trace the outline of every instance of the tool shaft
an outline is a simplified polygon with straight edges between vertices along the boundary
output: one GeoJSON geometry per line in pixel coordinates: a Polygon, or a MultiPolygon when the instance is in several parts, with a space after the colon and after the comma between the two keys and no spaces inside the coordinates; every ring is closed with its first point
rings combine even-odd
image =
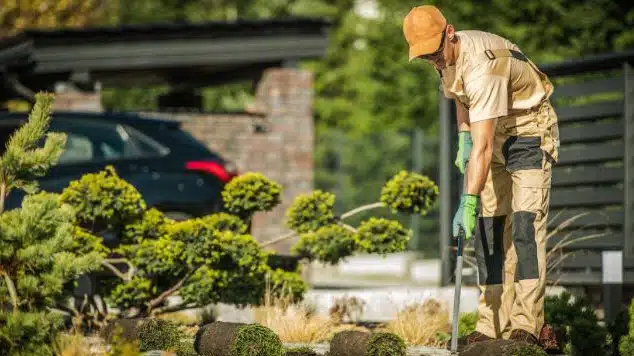
{"type": "Polygon", "coordinates": [[[457,240],[457,253],[455,273],[455,290],[454,295],[453,314],[452,331],[451,346],[451,350],[452,354],[457,354],[457,345],[459,330],[460,300],[461,284],[462,270],[463,258],[462,254],[463,250],[462,245],[464,233],[461,228],[461,230],[457,240]]]}

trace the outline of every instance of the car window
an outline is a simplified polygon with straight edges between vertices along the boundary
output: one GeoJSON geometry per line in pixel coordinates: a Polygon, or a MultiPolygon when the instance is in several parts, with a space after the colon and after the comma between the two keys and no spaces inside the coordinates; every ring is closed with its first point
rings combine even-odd
{"type": "Polygon", "coordinates": [[[138,150],[130,141],[130,138],[120,125],[91,119],[69,119],[63,118],[51,120],[50,131],[66,132],[68,140],[65,150],[70,152],[65,152],[60,159],[59,163],[75,163],[83,161],[93,161],[114,160],[124,158],[140,156],[138,150]]]}
{"type": "Polygon", "coordinates": [[[125,130],[130,137],[131,143],[135,145],[141,155],[145,157],[161,156],[167,154],[169,151],[169,149],[138,130],[131,127],[126,126],[125,130]]]}
{"type": "Polygon", "coordinates": [[[67,133],[67,140],[65,148],[58,161],[58,163],[64,164],[65,163],[72,163],[92,160],[94,157],[94,149],[92,143],[89,138],[83,135],[79,135],[72,133],[67,133]]]}

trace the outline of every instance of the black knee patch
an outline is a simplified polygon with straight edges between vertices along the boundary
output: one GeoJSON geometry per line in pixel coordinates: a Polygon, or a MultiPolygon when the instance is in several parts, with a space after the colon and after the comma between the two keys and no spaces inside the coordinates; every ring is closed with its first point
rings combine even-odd
{"type": "Polygon", "coordinates": [[[538,269],[537,248],[535,238],[535,233],[534,224],[536,217],[536,213],[527,211],[519,211],[512,214],[512,232],[513,240],[517,256],[517,265],[515,281],[530,279],[535,279],[539,277],[538,269]]]}
{"type": "Polygon", "coordinates": [[[474,243],[480,283],[486,285],[493,285],[502,283],[504,257],[503,236],[506,216],[497,216],[495,217],[482,217],[478,219],[478,226],[476,230],[474,243]]]}
{"type": "Polygon", "coordinates": [[[502,151],[506,161],[506,168],[511,172],[523,169],[538,169],[542,167],[542,162],[544,153],[541,147],[541,137],[532,137],[510,136],[505,142],[502,148],[502,151]]]}

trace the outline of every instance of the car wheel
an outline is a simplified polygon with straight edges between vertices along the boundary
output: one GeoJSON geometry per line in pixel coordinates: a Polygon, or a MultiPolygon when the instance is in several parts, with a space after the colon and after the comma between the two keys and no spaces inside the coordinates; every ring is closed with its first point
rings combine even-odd
{"type": "Polygon", "coordinates": [[[163,213],[166,217],[176,221],[182,221],[187,220],[192,218],[192,215],[191,215],[187,213],[175,211],[170,211],[163,213]]]}

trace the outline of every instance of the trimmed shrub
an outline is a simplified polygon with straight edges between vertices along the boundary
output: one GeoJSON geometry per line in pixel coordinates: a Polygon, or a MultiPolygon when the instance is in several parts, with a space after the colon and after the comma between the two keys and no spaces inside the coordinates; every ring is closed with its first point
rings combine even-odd
{"type": "Polygon", "coordinates": [[[386,183],[383,187],[381,193],[380,201],[393,211],[402,213],[426,215],[436,202],[439,194],[438,186],[430,179],[426,176],[414,172],[401,171],[386,183]]]}
{"type": "Polygon", "coordinates": [[[339,225],[334,224],[319,228],[316,231],[303,234],[295,245],[291,249],[291,251],[301,257],[311,261],[317,260],[324,263],[337,264],[340,260],[353,254],[357,247],[355,239],[355,233],[339,225]]]}
{"type": "Polygon", "coordinates": [[[408,242],[412,235],[412,231],[403,227],[401,223],[395,220],[390,220],[382,218],[377,218],[373,217],[363,222],[362,222],[356,234],[356,239],[359,250],[366,253],[384,255],[391,253],[403,251],[406,247],[408,242]]]}
{"type": "Polygon", "coordinates": [[[194,349],[199,355],[206,356],[281,356],[285,353],[280,339],[270,328],[257,324],[232,323],[228,322],[215,322],[203,326],[197,331],[194,342],[194,349]]]}
{"type": "Polygon", "coordinates": [[[335,223],[335,218],[334,211],[335,195],[331,193],[315,190],[313,192],[297,196],[285,214],[287,218],[286,224],[289,228],[301,234],[318,230],[320,228],[335,223]]]}
{"type": "Polygon", "coordinates": [[[244,219],[251,217],[255,212],[262,211],[270,211],[281,202],[281,185],[269,179],[260,173],[248,172],[233,179],[226,184],[222,192],[222,196],[226,209],[230,212],[244,219]]]}
{"type": "Polygon", "coordinates": [[[80,179],[70,182],[69,186],[62,191],[61,196],[62,202],[71,205],[75,210],[78,225],[88,228],[95,226],[91,231],[99,231],[105,229],[120,231],[126,224],[131,223],[141,218],[147,207],[139,192],[129,183],[119,177],[113,166],[107,166],[103,171],[83,175],[80,179]]]}
{"type": "Polygon", "coordinates": [[[237,216],[222,212],[208,215],[201,218],[202,222],[208,225],[210,229],[220,231],[227,231],[239,234],[243,234],[247,233],[248,228],[246,224],[237,216]]]}

